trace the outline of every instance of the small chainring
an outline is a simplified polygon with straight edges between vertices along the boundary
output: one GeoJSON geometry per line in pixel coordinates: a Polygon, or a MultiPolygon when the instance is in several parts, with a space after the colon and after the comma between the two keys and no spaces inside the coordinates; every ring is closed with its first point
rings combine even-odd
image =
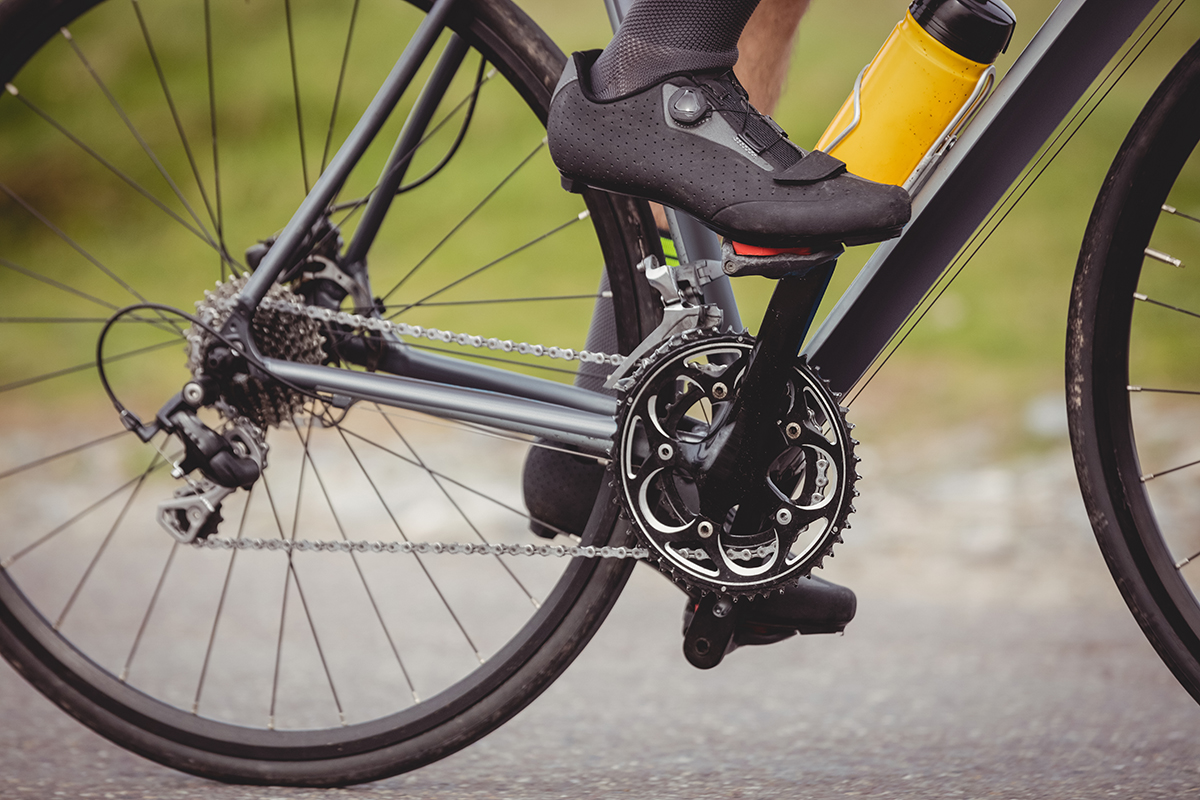
{"type": "Polygon", "coordinates": [[[630,389],[622,395],[614,454],[620,498],[636,529],[663,571],[695,593],[719,592],[735,597],[767,594],[820,566],[840,538],[853,507],[856,456],[844,410],[822,379],[801,360],[796,365],[780,410],[766,487],[777,500],[768,518],[757,522],[757,535],[733,537],[730,531],[738,506],[732,507],[721,521],[701,515],[699,469],[694,457],[706,442],[714,441],[732,414],[754,339],[746,334],[721,334],[715,331],[690,331],[665,343],[638,366],[630,389]]]}

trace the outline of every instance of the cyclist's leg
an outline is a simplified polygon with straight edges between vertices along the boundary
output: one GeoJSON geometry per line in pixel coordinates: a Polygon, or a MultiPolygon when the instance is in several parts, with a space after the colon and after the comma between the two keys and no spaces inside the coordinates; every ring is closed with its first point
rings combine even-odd
{"type": "Polygon", "coordinates": [[[743,31],[738,42],[739,57],[734,69],[739,80],[747,91],[751,104],[765,114],[773,114],[783,90],[800,21],[808,8],[811,0],[761,0],[743,31]]]}
{"type": "MultiPolygon", "coordinates": [[[[797,25],[808,5],[808,0],[765,0],[761,5],[714,2],[693,4],[639,4],[640,15],[633,13],[593,70],[611,93],[618,93],[656,68],[678,69],[680,64],[733,64],[724,48],[732,48],[735,41],[740,52],[737,71],[744,78],[751,97],[763,97],[772,108],[781,93],[797,25]],[[710,6],[728,11],[703,27],[709,37],[689,38],[699,27],[694,24],[710,6]],[[672,46],[655,51],[644,41],[659,35],[672,46]],[[695,48],[706,44],[712,52],[697,56],[695,48]],[[680,16],[655,19],[667,9],[680,16]],[[748,10],[755,10],[747,26],[744,17],[748,10]],[[639,55],[652,54],[639,64],[639,55]],[[746,26],[738,39],[737,27],[746,26]],[[679,24],[685,18],[693,24],[679,24]]],[[[795,634],[840,631],[854,617],[855,597],[850,590],[817,578],[787,585],[782,593],[739,605],[731,646],[774,643],[795,634]]],[[[602,478],[602,470],[560,451],[532,450],[525,466],[525,496],[528,505],[570,531],[582,524],[602,478]]],[[[601,348],[617,334],[604,300],[597,302],[588,348],[601,348]]],[[[582,369],[576,382],[592,390],[601,390],[603,374],[590,375],[582,369]]],[[[690,623],[699,605],[694,599],[687,603],[685,624],[690,623]]],[[[714,667],[723,653],[692,663],[714,667]]],[[[665,217],[659,219],[660,229],[666,229],[665,217]]]]}

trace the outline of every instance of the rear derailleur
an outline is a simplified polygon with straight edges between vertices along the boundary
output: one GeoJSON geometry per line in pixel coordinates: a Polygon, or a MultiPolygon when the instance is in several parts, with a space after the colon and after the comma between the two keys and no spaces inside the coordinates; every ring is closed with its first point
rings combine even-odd
{"type": "Polygon", "coordinates": [[[221,431],[216,431],[199,419],[198,409],[215,401],[215,380],[201,376],[186,384],[157,414],[153,422],[145,425],[129,411],[122,412],[122,422],[146,443],[159,433],[176,436],[184,446],[183,456],[173,465],[172,477],[185,480],[187,484],[176,491],[173,498],[159,504],[156,517],[160,525],[181,543],[187,544],[215,533],[222,520],[220,510],[222,501],[239,488],[249,488],[258,480],[266,466],[268,449],[262,429],[244,417],[236,418],[221,431]],[[197,472],[199,477],[188,477],[197,472]]]}

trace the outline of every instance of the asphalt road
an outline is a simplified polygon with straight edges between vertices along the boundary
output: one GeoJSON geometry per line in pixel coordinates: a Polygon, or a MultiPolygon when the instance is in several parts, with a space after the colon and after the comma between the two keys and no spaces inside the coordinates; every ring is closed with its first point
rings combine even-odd
{"type": "Polygon", "coordinates": [[[179,774],[125,753],[78,725],[30,689],[8,667],[0,667],[0,797],[207,798],[417,797],[422,798],[808,798],[869,797],[954,798],[1177,798],[1200,795],[1200,709],[1161,665],[1116,594],[1086,529],[1066,455],[1060,450],[1001,467],[924,458],[933,468],[914,473],[894,452],[875,452],[853,537],[825,574],[859,591],[860,614],[844,636],[796,638],[770,647],[741,649],[713,672],[694,671],[679,653],[680,594],[648,570],[641,568],[598,637],[562,679],[517,719],[475,746],[420,771],[365,786],[329,791],[225,786],[179,774]]]}

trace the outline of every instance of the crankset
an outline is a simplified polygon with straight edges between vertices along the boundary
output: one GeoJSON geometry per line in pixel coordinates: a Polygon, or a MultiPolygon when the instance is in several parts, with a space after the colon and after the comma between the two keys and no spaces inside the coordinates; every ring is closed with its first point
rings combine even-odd
{"type": "Polygon", "coordinates": [[[720,334],[714,331],[690,331],[667,343],[642,364],[622,402],[614,457],[621,496],[631,519],[663,570],[693,592],[740,596],[766,594],[818,566],[841,538],[855,493],[854,446],[841,406],[820,378],[800,360],[790,366],[781,397],[771,398],[767,436],[757,439],[757,462],[766,468],[755,480],[731,480],[717,454],[747,443],[737,421],[754,339],[746,334],[720,334]]]}

